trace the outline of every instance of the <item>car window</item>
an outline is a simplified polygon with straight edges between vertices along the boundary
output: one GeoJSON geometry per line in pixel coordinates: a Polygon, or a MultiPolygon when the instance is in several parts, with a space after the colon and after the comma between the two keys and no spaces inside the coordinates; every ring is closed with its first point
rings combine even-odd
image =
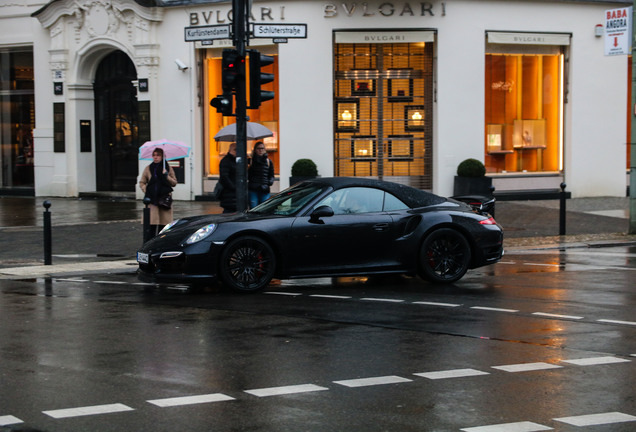
{"type": "Polygon", "coordinates": [[[384,206],[384,211],[392,211],[408,209],[409,207],[396,197],[388,192],[385,193],[384,206]]]}
{"type": "Polygon", "coordinates": [[[332,208],[335,215],[350,214],[356,214],[372,212],[379,212],[383,210],[384,196],[385,192],[381,190],[373,188],[357,187],[336,190],[318,203],[315,207],[326,205],[332,208]]]}
{"type": "Polygon", "coordinates": [[[294,214],[320,193],[324,190],[320,187],[312,184],[311,186],[293,187],[284,191],[248,211],[252,213],[275,215],[290,215],[294,214]]]}

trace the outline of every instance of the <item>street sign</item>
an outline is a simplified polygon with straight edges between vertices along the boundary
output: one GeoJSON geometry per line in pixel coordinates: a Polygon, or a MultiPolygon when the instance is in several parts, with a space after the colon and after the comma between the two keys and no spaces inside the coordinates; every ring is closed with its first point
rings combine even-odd
{"type": "Polygon", "coordinates": [[[605,23],[605,56],[624,55],[631,54],[632,22],[632,7],[614,9],[605,11],[606,16],[605,23]]]}
{"type": "Polygon", "coordinates": [[[256,38],[307,38],[307,24],[252,24],[252,33],[251,37],[256,38]]]}
{"type": "Polygon", "coordinates": [[[197,26],[184,28],[185,34],[185,42],[206,41],[220,39],[230,39],[231,35],[230,24],[225,25],[197,26]]]}

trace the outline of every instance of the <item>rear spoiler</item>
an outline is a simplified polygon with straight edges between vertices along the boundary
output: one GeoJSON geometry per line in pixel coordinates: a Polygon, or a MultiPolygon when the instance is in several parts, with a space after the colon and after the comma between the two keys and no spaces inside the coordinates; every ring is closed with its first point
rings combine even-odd
{"type": "Polygon", "coordinates": [[[496,201],[495,197],[491,197],[476,195],[467,195],[463,196],[454,196],[450,198],[470,205],[473,209],[479,213],[487,213],[494,217],[495,209],[495,203],[496,201]]]}

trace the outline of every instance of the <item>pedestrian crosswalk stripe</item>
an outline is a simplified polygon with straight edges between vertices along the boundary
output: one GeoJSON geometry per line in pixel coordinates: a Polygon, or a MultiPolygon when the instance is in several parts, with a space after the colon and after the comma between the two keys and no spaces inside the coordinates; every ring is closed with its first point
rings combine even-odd
{"type": "Polygon", "coordinates": [[[460,304],[447,303],[429,302],[421,301],[413,302],[413,304],[429,305],[433,306],[448,307],[458,307],[462,305],[460,304]]]}
{"type": "Polygon", "coordinates": [[[461,431],[468,432],[530,432],[552,430],[554,430],[550,427],[535,423],[525,421],[527,422],[521,422],[502,424],[484,426],[465,428],[461,429],[461,431]]]}
{"type": "Polygon", "coordinates": [[[189,405],[224,401],[235,400],[231,397],[220,393],[216,393],[212,394],[189,396],[151,400],[146,401],[160,407],[167,407],[189,405]]]}
{"type": "Polygon", "coordinates": [[[11,415],[3,415],[5,416],[0,416],[0,426],[5,426],[14,424],[23,423],[23,421],[18,418],[11,415]]]}
{"type": "Polygon", "coordinates": [[[613,320],[605,319],[599,319],[598,322],[608,323],[615,324],[635,325],[636,325],[636,322],[628,321],[613,320]]]}
{"type": "Polygon", "coordinates": [[[585,317],[579,316],[565,315],[548,313],[540,312],[533,312],[532,315],[548,317],[555,318],[561,318],[579,320],[584,318],[585,317]]]}
{"type": "Polygon", "coordinates": [[[513,364],[509,365],[493,366],[492,368],[512,373],[521,372],[541,370],[561,368],[563,367],[558,365],[542,362],[533,363],[513,364]]]}
{"type": "Polygon", "coordinates": [[[490,374],[487,372],[477,370],[468,368],[469,369],[459,369],[440,371],[421,373],[415,373],[414,375],[434,380],[437,379],[456,378],[473,376],[486,375],[490,374]]]}
{"type": "Polygon", "coordinates": [[[398,299],[378,298],[362,298],[359,300],[364,301],[368,301],[385,302],[400,303],[405,301],[406,300],[398,299]]]}
{"type": "Polygon", "coordinates": [[[134,409],[125,405],[118,403],[112,404],[91,406],[45,411],[42,412],[49,416],[57,419],[64,418],[113,413],[128,411],[133,411],[134,409]]]}
{"type": "Polygon", "coordinates": [[[572,425],[581,427],[585,426],[600,425],[618,423],[636,421],[636,417],[618,412],[610,412],[606,413],[602,413],[585,415],[559,418],[555,418],[554,420],[572,425]]]}
{"type": "Polygon", "coordinates": [[[469,309],[483,310],[488,311],[508,312],[513,313],[519,312],[518,310],[510,309],[498,308],[488,307],[474,306],[469,309]]]}
{"type": "Polygon", "coordinates": [[[608,364],[625,362],[629,362],[632,360],[617,358],[619,357],[605,356],[603,357],[598,357],[588,358],[569,360],[562,360],[562,362],[572,364],[583,366],[593,365],[608,364]]]}
{"type": "Polygon", "coordinates": [[[322,387],[316,385],[310,384],[304,384],[300,385],[296,385],[277,387],[266,388],[249,390],[245,390],[246,393],[251,394],[255,396],[262,397],[274,396],[292,394],[309,392],[329,390],[328,388],[322,387]]]}
{"type": "Polygon", "coordinates": [[[408,382],[413,381],[410,379],[401,377],[392,375],[394,376],[373,377],[369,378],[357,379],[334,381],[334,383],[348,387],[359,387],[379,385],[408,382]]]}

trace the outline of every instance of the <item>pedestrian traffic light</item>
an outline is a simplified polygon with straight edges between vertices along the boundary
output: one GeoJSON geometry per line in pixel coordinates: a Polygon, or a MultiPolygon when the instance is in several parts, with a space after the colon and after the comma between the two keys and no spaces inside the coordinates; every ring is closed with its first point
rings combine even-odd
{"type": "Polygon", "coordinates": [[[248,108],[255,109],[259,107],[262,102],[273,99],[276,94],[272,91],[268,91],[261,88],[263,85],[274,81],[274,74],[264,73],[260,70],[274,62],[274,57],[265,55],[256,50],[248,50],[249,60],[249,103],[248,108]]]}
{"type": "Polygon", "coordinates": [[[219,95],[210,101],[210,105],[216,109],[217,113],[221,113],[224,116],[232,116],[233,105],[232,100],[233,100],[231,92],[230,94],[219,95]]]}
{"type": "Polygon", "coordinates": [[[222,86],[224,94],[230,93],[236,89],[240,81],[241,71],[240,63],[245,61],[239,54],[237,50],[233,50],[225,49],[222,54],[222,86]]]}

